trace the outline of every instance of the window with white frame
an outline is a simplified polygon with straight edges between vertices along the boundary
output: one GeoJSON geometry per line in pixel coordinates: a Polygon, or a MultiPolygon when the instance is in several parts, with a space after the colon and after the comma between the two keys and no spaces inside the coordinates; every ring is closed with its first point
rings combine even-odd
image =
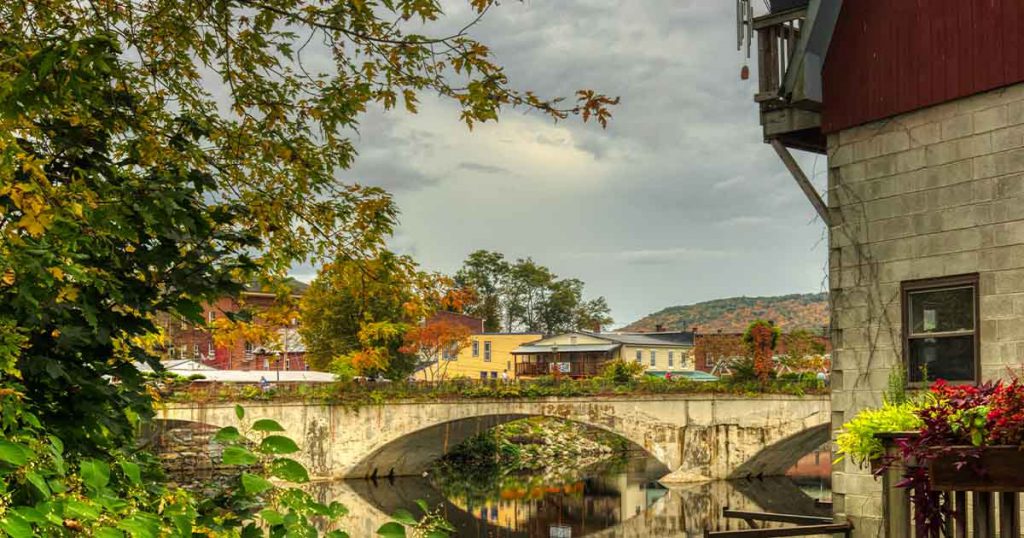
{"type": "Polygon", "coordinates": [[[216,319],[217,317],[216,313],[213,309],[208,312],[208,322],[212,324],[216,319]]]}
{"type": "Polygon", "coordinates": [[[650,350],[649,356],[650,362],[650,366],[654,367],[655,365],[656,367],[656,350],[650,350]]]}
{"type": "Polygon", "coordinates": [[[902,303],[905,364],[907,369],[908,380],[912,383],[924,383],[940,379],[952,382],[978,382],[978,276],[974,274],[952,277],[904,282],[902,286],[902,303]]]}
{"type": "Polygon", "coordinates": [[[670,368],[674,366],[674,352],[670,350],[667,357],[668,365],[670,368]]]}
{"type": "Polygon", "coordinates": [[[478,340],[473,340],[471,345],[472,349],[472,357],[476,358],[479,357],[480,348],[480,344],[478,340]]]}
{"type": "Polygon", "coordinates": [[[635,355],[635,361],[638,363],[642,363],[643,359],[642,352],[642,350],[636,350],[635,355]]]}
{"type": "Polygon", "coordinates": [[[492,357],[492,350],[491,341],[484,341],[484,359],[483,357],[484,362],[490,362],[492,357]]]}

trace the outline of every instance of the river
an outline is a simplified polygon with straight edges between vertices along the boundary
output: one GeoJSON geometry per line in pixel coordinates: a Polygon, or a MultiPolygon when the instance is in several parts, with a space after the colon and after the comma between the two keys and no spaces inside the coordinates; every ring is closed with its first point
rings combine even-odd
{"type": "Polygon", "coordinates": [[[657,480],[667,471],[660,463],[646,455],[633,455],[607,467],[599,467],[578,477],[563,479],[531,475],[488,477],[468,483],[439,483],[426,477],[404,477],[374,481],[348,480],[317,484],[317,496],[324,500],[341,500],[351,509],[343,525],[354,536],[373,537],[375,529],[400,507],[416,512],[416,500],[421,499],[440,510],[458,530],[457,536],[471,538],[510,537],[583,537],[702,536],[705,529],[719,530],[749,528],[743,521],[721,518],[722,508],[814,515],[829,515],[831,509],[815,506],[815,499],[829,499],[829,454],[823,451],[808,455],[784,477],[663,486],[657,480]]]}

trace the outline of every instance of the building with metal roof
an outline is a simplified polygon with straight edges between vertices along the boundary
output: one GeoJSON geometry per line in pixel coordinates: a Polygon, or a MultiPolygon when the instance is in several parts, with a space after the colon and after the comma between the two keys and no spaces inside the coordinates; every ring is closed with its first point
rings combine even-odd
{"type": "Polygon", "coordinates": [[[676,372],[692,371],[694,367],[694,336],[691,332],[619,333],[572,332],[548,337],[521,345],[512,351],[515,377],[529,377],[557,373],[576,378],[597,376],[609,362],[616,360],[630,360],[642,364],[648,369],[676,372]]]}

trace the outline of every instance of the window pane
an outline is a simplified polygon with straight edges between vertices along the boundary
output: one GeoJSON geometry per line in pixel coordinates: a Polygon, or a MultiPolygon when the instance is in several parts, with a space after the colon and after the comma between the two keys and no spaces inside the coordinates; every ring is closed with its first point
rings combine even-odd
{"type": "Polygon", "coordinates": [[[947,289],[913,292],[909,292],[910,312],[910,322],[912,334],[922,334],[934,332],[969,331],[974,331],[974,290],[971,286],[947,289]]]}
{"type": "Polygon", "coordinates": [[[951,337],[911,339],[909,343],[909,379],[913,382],[923,381],[922,369],[927,369],[928,381],[943,379],[949,381],[971,381],[975,380],[974,371],[974,335],[951,337]]]}

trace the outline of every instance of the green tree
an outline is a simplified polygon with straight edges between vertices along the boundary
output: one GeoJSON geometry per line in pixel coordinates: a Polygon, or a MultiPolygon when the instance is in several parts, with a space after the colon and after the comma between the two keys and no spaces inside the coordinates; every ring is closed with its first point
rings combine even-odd
{"type": "Polygon", "coordinates": [[[302,298],[300,332],[306,345],[308,361],[314,369],[327,370],[335,359],[372,347],[383,347],[384,351],[373,361],[365,360],[354,366],[368,373],[392,370],[395,375],[411,369],[415,357],[400,352],[403,341],[402,336],[409,325],[415,323],[422,311],[409,305],[419,304],[417,281],[422,277],[412,259],[385,251],[372,260],[339,260],[324,266],[302,298]],[[387,331],[379,323],[393,324],[395,334],[385,338],[387,331]]]}
{"type": "MultiPolygon", "coordinates": [[[[239,522],[212,501],[202,504],[170,503],[135,486],[109,490],[108,475],[120,447],[130,451],[136,422],[152,410],[133,361],[156,363],[147,346],[158,311],[200,323],[201,303],[237,291],[254,276],[280,277],[298,260],[377,258],[398,214],[387,192],[338,182],[335,174],[351,165],[356,153],[349,137],[369,106],[416,108],[421,92],[453,100],[467,125],[495,119],[503,106],[529,107],[559,119],[573,113],[605,124],[612,99],[584,90],[570,108],[512,88],[485,46],[463,32],[436,38],[404,30],[442,18],[440,4],[432,0],[337,0],[317,3],[300,0],[143,1],[11,0],[0,4],[0,301],[0,394],[4,399],[3,421],[4,461],[0,479],[4,508],[0,529],[19,536],[35,535],[53,518],[64,523],[41,534],[81,532],[107,536],[118,532],[100,527],[110,522],[135,535],[189,536],[198,510],[218,512],[217,521],[231,527],[239,522]],[[105,499],[70,517],[40,504],[50,495],[79,500],[87,493],[105,499]],[[323,71],[308,70],[301,60],[308,43],[318,43],[331,62],[323,71]],[[29,458],[47,449],[45,461],[29,458]]],[[[492,0],[469,1],[480,16],[494,4],[492,0]]]]}
{"type": "Polygon", "coordinates": [[[486,331],[496,332],[501,330],[502,324],[502,290],[510,270],[509,264],[501,253],[483,250],[479,250],[471,253],[463,263],[462,268],[455,274],[455,282],[460,286],[473,290],[474,298],[466,307],[466,313],[484,320],[484,327],[486,331]]]}
{"type": "Polygon", "coordinates": [[[599,297],[588,301],[583,299],[584,283],[577,278],[560,279],[547,267],[537,263],[531,258],[519,259],[510,264],[501,253],[481,250],[470,253],[455,277],[456,284],[473,291],[473,298],[467,302],[466,313],[485,319],[485,330],[494,331],[503,330],[510,331],[520,330],[551,333],[590,329],[612,323],[606,299],[599,297]]]}

